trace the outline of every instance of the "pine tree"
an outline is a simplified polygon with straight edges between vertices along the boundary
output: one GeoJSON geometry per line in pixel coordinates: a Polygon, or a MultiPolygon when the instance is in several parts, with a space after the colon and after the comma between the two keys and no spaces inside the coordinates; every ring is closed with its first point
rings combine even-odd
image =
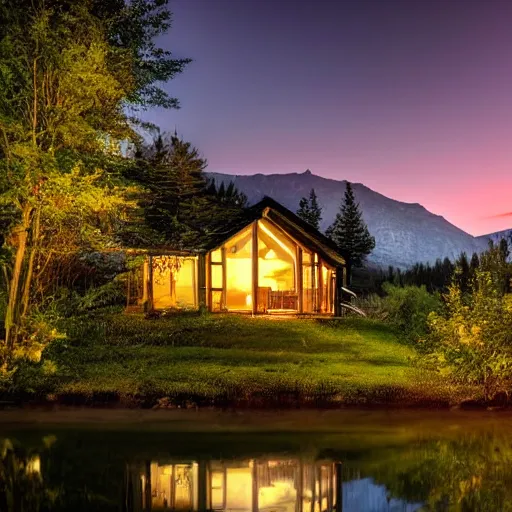
{"type": "Polygon", "coordinates": [[[296,213],[303,220],[312,226],[316,229],[319,230],[322,217],[322,208],[319,206],[316,194],[314,189],[312,188],[310,192],[309,198],[304,197],[300,200],[299,204],[299,208],[296,213]]]}
{"type": "Polygon", "coordinates": [[[160,136],[156,139],[152,146],[141,148],[139,152],[138,169],[129,177],[139,182],[145,186],[147,193],[143,205],[147,225],[163,236],[165,240],[178,246],[201,230],[204,225],[204,217],[208,213],[206,188],[207,182],[203,172],[206,167],[206,161],[199,154],[198,150],[189,143],[184,141],[175,134],[166,140],[160,136]]]}
{"type": "Polygon", "coordinates": [[[470,279],[472,283],[476,275],[476,272],[479,268],[480,264],[480,260],[478,255],[475,251],[475,254],[474,252],[470,261],[470,279]]]}
{"type": "Polygon", "coordinates": [[[456,262],[455,281],[460,289],[463,293],[467,293],[469,291],[470,279],[470,265],[466,253],[462,252],[456,262]]]}
{"type": "Polygon", "coordinates": [[[352,266],[361,268],[367,255],[369,255],[375,247],[375,239],[370,234],[367,226],[363,219],[358,203],[356,203],[351,185],[348,181],[347,183],[343,201],[340,207],[340,211],[337,215],[333,223],[327,230],[326,235],[335,242],[341,252],[347,255],[348,259],[348,274],[350,280],[350,270],[352,266]]]}

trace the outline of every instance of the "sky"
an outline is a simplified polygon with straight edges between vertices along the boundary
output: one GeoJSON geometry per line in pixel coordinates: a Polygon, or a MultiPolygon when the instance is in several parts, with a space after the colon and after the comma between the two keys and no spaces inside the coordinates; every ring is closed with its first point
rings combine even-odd
{"type": "Polygon", "coordinates": [[[167,91],[180,100],[180,110],[146,112],[146,118],[167,131],[175,131],[194,144],[208,160],[208,171],[235,174],[311,172],[324,177],[361,183],[393,199],[420,204],[475,236],[512,227],[512,0],[169,0],[174,16],[172,29],[157,42],[176,56],[194,59],[184,72],[164,86],[167,91]]]}

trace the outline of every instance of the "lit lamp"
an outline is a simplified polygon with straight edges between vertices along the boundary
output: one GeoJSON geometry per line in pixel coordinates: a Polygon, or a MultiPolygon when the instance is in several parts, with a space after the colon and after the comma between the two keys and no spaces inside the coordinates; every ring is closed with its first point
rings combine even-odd
{"type": "Polygon", "coordinates": [[[251,294],[247,294],[246,297],[246,305],[248,306],[252,306],[252,296],[251,294]]]}

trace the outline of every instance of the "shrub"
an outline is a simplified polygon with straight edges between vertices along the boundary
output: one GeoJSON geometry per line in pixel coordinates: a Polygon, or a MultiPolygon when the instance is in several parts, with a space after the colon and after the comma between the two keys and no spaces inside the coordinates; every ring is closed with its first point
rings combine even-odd
{"type": "Polygon", "coordinates": [[[354,300],[353,304],[360,309],[365,312],[368,318],[379,320],[386,320],[388,313],[385,306],[385,299],[377,294],[371,294],[365,297],[359,297],[354,300]]]}
{"type": "MultiPolygon", "coordinates": [[[[399,287],[386,283],[382,286],[387,295],[383,300],[382,309],[387,321],[393,324],[394,326],[405,340],[412,343],[423,342],[426,340],[429,331],[428,326],[428,318],[430,313],[435,312],[439,313],[442,309],[442,304],[439,295],[429,293],[424,286],[420,287],[412,286],[399,287]]],[[[424,343],[421,347],[425,347],[424,343]]]]}
{"type": "Polygon", "coordinates": [[[482,386],[485,399],[492,399],[499,392],[508,393],[512,379],[512,296],[504,294],[500,277],[489,271],[477,270],[472,292],[464,295],[459,287],[454,283],[445,297],[447,308],[446,315],[432,313],[429,317],[431,352],[425,359],[441,372],[458,382],[482,386]]]}

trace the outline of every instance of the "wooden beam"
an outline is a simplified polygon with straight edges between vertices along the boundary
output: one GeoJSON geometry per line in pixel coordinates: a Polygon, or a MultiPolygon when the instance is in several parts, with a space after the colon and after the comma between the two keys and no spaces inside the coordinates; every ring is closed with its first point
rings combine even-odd
{"type": "Polygon", "coordinates": [[[199,306],[198,299],[199,295],[199,291],[197,281],[198,260],[197,259],[193,259],[192,272],[192,281],[193,291],[194,303],[194,307],[198,307],[199,306]]]}
{"type": "Polygon", "coordinates": [[[343,285],[344,275],[343,267],[339,266],[336,269],[335,293],[334,315],[339,318],[342,314],[341,302],[343,296],[342,289],[343,285]]]}
{"type": "Polygon", "coordinates": [[[213,307],[212,284],[211,259],[211,252],[207,254],[206,263],[206,287],[208,307],[208,311],[213,312],[213,307]]]}
{"type": "Polygon", "coordinates": [[[322,265],[322,261],[319,255],[318,260],[318,310],[320,313],[324,312],[323,304],[324,288],[323,270],[322,265]]]}
{"type": "Polygon", "coordinates": [[[226,308],[227,286],[226,263],[226,248],[224,245],[221,249],[222,279],[221,305],[220,308],[222,312],[226,308]]]}
{"type": "Polygon", "coordinates": [[[258,474],[257,461],[253,459],[252,476],[252,512],[259,512],[259,489],[258,474]]]}
{"type": "Polygon", "coordinates": [[[298,303],[298,311],[301,315],[304,311],[303,282],[303,268],[302,270],[303,262],[303,251],[301,247],[297,245],[297,255],[296,259],[297,271],[297,281],[298,303]]]}
{"type": "Polygon", "coordinates": [[[203,459],[198,462],[198,477],[197,488],[198,504],[197,506],[198,510],[207,510],[211,507],[208,503],[208,487],[207,470],[206,463],[203,459]]]}
{"type": "Polygon", "coordinates": [[[316,267],[315,265],[316,253],[312,252],[311,255],[311,286],[312,292],[311,309],[313,313],[317,313],[317,291],[316,270],[315,272],[316,267]]]}
{"type": "Polygon", "coordinates": [[[258,221],[254,221],[252,225],[252,313],[257,315],[258,311],[258,221]]]}
{"type": "Polygon", "coordinates": [[[198,302],[198,307],[207,307],[207,295],[206,272],[206,255],[199,255],[197,262],[197,272],[198,302]]]}
{"type": "Polygon", "coordinates": [[[148,297],[148,312],[151,313],[154,311],[154,307],[153,284],[153,256],[149,255],[148,260],[148,279],[147,283],[148,297]]]}
{"type": "Polygon", "coordinates": [[[343,486],[342,467],[342,463],[335,463],[335,480],[336,484],[335,489],[335,498],[336,502],[335,509],[336,512],[342,512],[343,508],[343,491],[342,484],[343,486]]]}

